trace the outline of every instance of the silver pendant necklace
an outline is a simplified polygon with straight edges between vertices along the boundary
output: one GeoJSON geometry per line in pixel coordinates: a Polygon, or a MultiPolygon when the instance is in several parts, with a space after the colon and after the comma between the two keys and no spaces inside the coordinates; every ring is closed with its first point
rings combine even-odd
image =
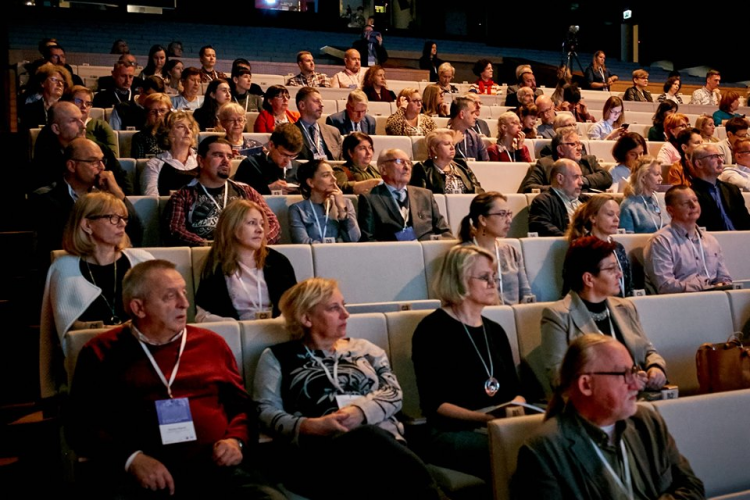
{"type": "Polygon", "coordinates": [[[489,397],[494,397],[500,389],[500,383],[494,376],[494,368],[485,325],[482,319],[482,327],[488,354],[489,368],[478,348],[474,340],[470,334],[466,325],[460,318],[454,309],[454,313],[461,323],[466,333],[482,363],[488,376],[487,380],[484,383],[484,390],[489,397]]]}

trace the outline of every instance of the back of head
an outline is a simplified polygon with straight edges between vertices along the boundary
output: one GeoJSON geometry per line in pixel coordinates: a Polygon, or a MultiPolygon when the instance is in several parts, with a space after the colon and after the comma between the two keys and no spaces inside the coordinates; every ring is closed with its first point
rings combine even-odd
{"type": "Polygon", "coordinates": [[[563,88],[563,99],[568,102],[572,104],[576,104],[580,102],[581,98],[581,94],[577,84],[566,84],[563,88]]]}

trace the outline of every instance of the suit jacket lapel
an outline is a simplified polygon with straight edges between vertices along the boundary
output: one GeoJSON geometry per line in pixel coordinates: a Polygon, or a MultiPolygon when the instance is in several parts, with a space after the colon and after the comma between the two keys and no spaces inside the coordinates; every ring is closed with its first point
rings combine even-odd
{"type": "MultiPolygon", "coordinates": [[[[397,204],[390,192],[387,186],[384,184],[379,187],[378,196],[385,208],[393,220],[403,226],[404,220],[397,204]]],[[[411,196],[409,196],[409,197],[411,201],[411,196]]]]}
{"type": "Polygon", "coordinates": [[[571,305],[570,316],[577,329],[584,333],[599,333],[599,330],[585,306],[582,300],[577,293],[573,292],[571,294],[571,305]]]}

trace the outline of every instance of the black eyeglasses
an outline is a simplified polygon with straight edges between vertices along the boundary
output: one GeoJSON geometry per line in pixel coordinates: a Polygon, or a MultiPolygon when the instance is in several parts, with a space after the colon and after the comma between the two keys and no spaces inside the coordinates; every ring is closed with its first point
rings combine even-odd
{"type": "Polygon", "coordinates": [[[637,380],[638,374],[641,370],[637,365],[633,365],[630,369],[622,371],[617,372],[611,371],[606,371],[586,372],[581,375],[592,375],[615,376],[622,376],[624,382],[629,384],[637,380]]]}
{"type": "Polygon", "coordinates": [[[122,220],[127,225],[129,218],[126,216],[121,216],[117,214],[103,214],[101,215],[96,215],[88,216],[87,219],[91,220],[108,219],[111,225],[118,225],[122,220]]]}
{"type": "Polygon", "coordinates": [[[90,108],[93,106],[93,102],[79,98],[74,98],[74,102],[77,106],[81,106],[82,105],[86,108],[90,108]]]}
{"type": "Polygon", "coordinates": [[[101,164],[106,167],[107,163],[107,159],[106,158],[96,159],[84,159],[72,158],[73,161],[91,164],[101,164]]]}

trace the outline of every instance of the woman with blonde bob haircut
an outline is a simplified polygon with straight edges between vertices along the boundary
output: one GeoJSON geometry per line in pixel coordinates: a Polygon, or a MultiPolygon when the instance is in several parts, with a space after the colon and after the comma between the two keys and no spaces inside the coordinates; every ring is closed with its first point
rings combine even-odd
{"type": "Polygon", "coordinates": [[[83,195],[74,205],[63,234],[63,248],[68,254],[56,257],[48,272],[42,307],[41,328],[42,388],[54,392],[54,374],[49,370],[53,360],[62,358],[68,331],[117,325],[127,320],[127,316],[121,300],[122,280],[126,272],[138,263],[153,259],[152,255],[145,251],[130,248],[130,241],[125,231],[128,220],[128,212],[124,202],[108,193],[99,192],[83,195]]]}
{"type": "Polygon", "coordinates": [[[438,500],[438,492],[423,462],[404,445],[403,425],[395,418],[402,405],[403,393],[383,349],[366,340],[347,336],[348,313],[336,280],[321,278],[311,278],[295,285],[282,296],[281,307],[291,340],[266,349],[261,356],[254,378],[253,398],[257,404],[261,424],[280,446],[286,447],[279,456],[283,456],[284,484],[292,490],[312,499],[341,499],[354,497],[363,499],[406,498],[438,500]],[[387,481],[364,481],[363,471],[377,471],[377,477],[388,477],[387,481]],[[320,480],[336,463],[336,480],[332,482],[320,480]]]}
{"type": "Polygon", "coordinates": [[[296,283],[295,272],[290,262],[283,254],[267,247],[268,221],[262,208],[250,200],[233,200],[221,213],[214,234],[214,240],[205,262],[201,276],[201,280],[196,296],[196,321],[249,320],[275,317],[280,314],[279,304],[282,294],[296,283]]]}
{"type": "Polygon", "coordinates": [[[198,165],[195,147],[196,147],[199,131],[197,123],[189,112],[180,110],[169,113],[160,127],[157,136],[164,151],[148,161],[140,177],[141,196],[169,196],[171,191],[179,189],[193,179],[198,174],[198,165]]]}
{"type": "Polygon", "coordinates": [[[435,194],[478,194],[484,191],[475,175],[464,159],[455,159],[455,153],[456,131],[449,129],[437,129],[427,134],[425,138],[429,154],[429,158],[423,162],[416,163],[413,167],[410,185],[428,189],[435,194]]]}
{"type": "Polygon", "coordinates": [[[663,183],[661,162],[650,156],[644,156],[637,160],[628,183],[625,188],[624,193],[625,198],[620,205],[620,228],[624,229],[629,233],[653,233],[659,230],[671,221],[671,217],[667,211],[662,209],[655,194],[658,187],[663,183]]]}
{"type": "Polygon", "coordinates": [[[443,306],[423,319],[415,330],[412,341],[412,358],[420,396],[421,407],[427,419],[429,438],[426,448],[426,459],[431,463],[468,473],[490,481],[489,449],[487,435],[475,431],[497,416],[480,409],[512,402],[523,402],[508,338],[500,325],[481,316],[484,307],[498,304],[497,269],[494,254],[476,245],[452,247],[445,256],[433,286],[443,306]]]}

